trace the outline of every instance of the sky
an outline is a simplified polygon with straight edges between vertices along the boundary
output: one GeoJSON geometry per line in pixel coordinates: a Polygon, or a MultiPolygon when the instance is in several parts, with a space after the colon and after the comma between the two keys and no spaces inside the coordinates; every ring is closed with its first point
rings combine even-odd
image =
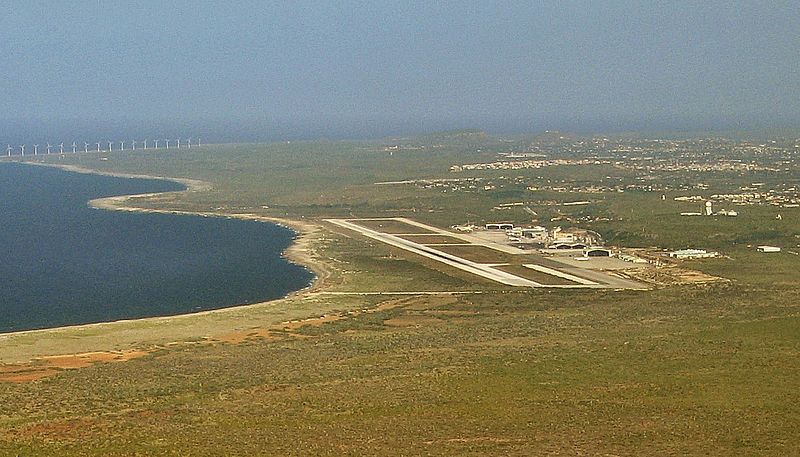
{"type": "Polygon", "coordinates": [[[462,128],[480,128],[500,133],[552,130],[587,132],[794,128],[800,119],[800,9],[793,1],[546,1],[333,1],[305,2],[169,0],[151,1],[68,1],[0,0],[0,142],[126,136],[205,135],[210,141],[267,140],[286,138],[368,138],[462,128]]]}

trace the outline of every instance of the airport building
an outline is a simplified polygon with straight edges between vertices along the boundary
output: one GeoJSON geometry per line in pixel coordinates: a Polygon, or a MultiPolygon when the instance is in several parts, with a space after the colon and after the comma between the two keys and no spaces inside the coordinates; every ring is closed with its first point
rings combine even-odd
{"type": "Polygon", "coordinates": [[[488,223],[486,224],[485,225],[485,229],[488,230],[512,230],[515,226],[511,223],[488,223]]]}
{"type": "Polygon", "coordinates": [[[711,258],[716,257],[720,254],[717,252],[709,252],[705,250],[697,249],[685,249],[668,253],[669,257],[679,259],[686,259],[707,258],[711,258]]]}
{"type": "Polygon", "coordinates": [[[624,261],[629,262],[640,264],[644,264],[649,263],[648,260],[632,255],[619,253],[618,258],[624,261]]]}
{"type": "Polygon", "coordinates": [[[579,250],[586,249],[586,244],[578,242],[572,243],[574,242],[562,241],[557,241],[547,247],[550,249],[569,250],[579,250]]]}
{"type": "Polygon", "coordinates": [[[509,237],[513,239],[514,238],[525,241],[534,242],[539,242],[541,243],[546,241],[548,237],[548,232],[545,227],[535,226],[536,227],[528,228],[516,227],[506,232],[509,237]]]}

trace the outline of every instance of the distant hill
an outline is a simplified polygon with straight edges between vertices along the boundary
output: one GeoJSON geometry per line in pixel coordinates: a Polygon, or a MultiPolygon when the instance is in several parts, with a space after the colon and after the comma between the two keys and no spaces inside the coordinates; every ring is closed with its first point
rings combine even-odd
{"type": "Polygon", "coordinates": [[[435,132],[419,137],[420,139],[425,140],[486,140],[489,136],[485,131],[478,129],[461,129],[459,130],[455,130],[435,132]]]}
{"type": "Polygon", "coordinates": [[[545,131],[545,132],[534,136],[533,141],[541,143],[552,143],[575,140],[579,138],[579,136],[575,134],[567,132],[555,131],[545,131]]]}
{"type": "Polygon", "coordinates": [[[411,141],[419,143],[456,142],[473,141],[484,141],[490,137],[485,131],[478,129],[461,129],[457,130],[453,130],[434,132],[426,134],[407,137],[395,137],[387,138],[386,141],[393,142],[406,142],[411,141]]]}
{"type": "Polygon", "coordinates": [[[480,148],[492,144],[498,144],[500,139],[489,134],[482,130],[476,129],[461,129],[459,130],[454,130],[435,132],[423,135],[403,138],[388,138],[384,141],[390,145],[398,145],[401,147],[432,147],[437,148],[445,146],[468,148],[480,148]]]}

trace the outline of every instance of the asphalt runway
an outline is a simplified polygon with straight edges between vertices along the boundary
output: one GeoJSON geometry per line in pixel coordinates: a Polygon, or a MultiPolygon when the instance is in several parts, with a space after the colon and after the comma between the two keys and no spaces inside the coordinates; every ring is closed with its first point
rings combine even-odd
{"type": "MultiPolygon", "coordinates": [[[[357,232],[367,237],[482,277],[502,284],[520,287],[577,288],[647,289],[644,284],[600,271],[576,267],[551,258],[539,257],[531,261],[525,261],[529,268],[533,268],[551,275],[573,280],[577,284],[568,284],[548,285],[529,280],[495,268],[494,264],[477,263],[401,237],[406,234],[389,234],[356,224],[359,219],[325,219],[326,222],[357,232]]],[[[385,220],[395,220],[440,234],[458,238],[477,246],[482,246],[502,252],[515,254],[525,252],[516,248],[489,242],[469,235],[453,233],[404,218],[385,218],[385,220]]]]}

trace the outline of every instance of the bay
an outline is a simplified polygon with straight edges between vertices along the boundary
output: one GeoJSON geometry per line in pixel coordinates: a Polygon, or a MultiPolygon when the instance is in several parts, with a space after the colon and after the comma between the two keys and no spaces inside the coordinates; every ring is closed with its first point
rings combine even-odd
{"type": "Polygon", "coordinates": [[[309,285],[314,276],[308,270],[285,259],[282,255],[296,234],[284,227],[264,222],[182,215],[120,212],[95,209],[88,206],[88,200],[101,197],[182,190],[184,185],[169,181],[150,179],[135,179],[76,173],[53,168],[3,162],[0,166],[0,332],[6,332],[156,316],[174,315],[258,302],[279,298],[309,285]]]}

